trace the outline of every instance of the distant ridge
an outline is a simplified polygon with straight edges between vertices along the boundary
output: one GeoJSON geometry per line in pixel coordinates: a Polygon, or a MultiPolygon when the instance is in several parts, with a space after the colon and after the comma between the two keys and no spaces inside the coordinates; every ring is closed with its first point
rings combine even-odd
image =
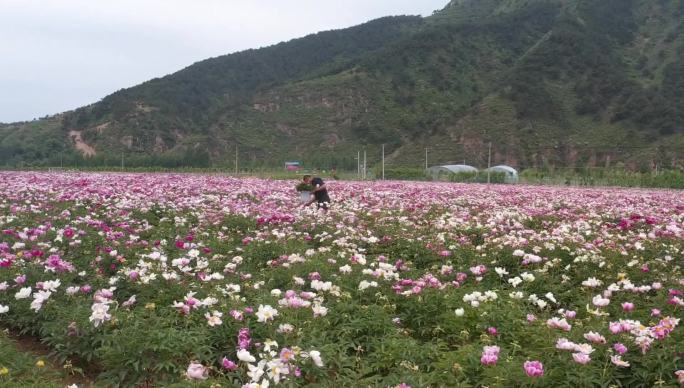
{"type": "Polygon", "coordinates": [[[599,166],[618,163],[633,167],[656,164],[665,167],[682,167],[684,150],[684,2],[673,0],[454,0],[430,17],[407,16],[385,17],[347,29],[322,32],[257,50],[251,50],[204,60],[170,75],[113,93],[95,104],[36,121],[0,125],[0,165],[55,165],[58,160],[83,161],[87,151],[91,160],[117,160],[123,154],[130,164],[187,165],[226,164],[233,159],[236,145],[248,164],[278,165],[287,158],[324,166],[356,166],[353,157],[361,146],[373,151],[372,163],[381,144],[385,144],[389,163],[410,164],[421,160],[424,147],[432,147],[431,156],[438,161],[466,158],[473,164],[484,163],[482,150],[489,142],[495,143],[494,162],[523,166],[599,166]]]}

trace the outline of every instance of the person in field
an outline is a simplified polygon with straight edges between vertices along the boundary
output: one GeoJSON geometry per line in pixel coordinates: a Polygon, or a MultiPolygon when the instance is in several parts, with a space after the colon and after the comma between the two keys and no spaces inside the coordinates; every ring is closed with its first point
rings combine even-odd
{"type": "Polygon", "coordinates": [[[303,204],[304,207],[308,206],[315,202],[316,202],[319,209],[323,209],[327,210],[330,202],[330,198],[328,194],[326,186],[323,180],[319,177],[313,177],[310,175],[303,175],[303,183],[313,186],[313,192],[312,190],[313,197],[310,201],[303,204]]]}

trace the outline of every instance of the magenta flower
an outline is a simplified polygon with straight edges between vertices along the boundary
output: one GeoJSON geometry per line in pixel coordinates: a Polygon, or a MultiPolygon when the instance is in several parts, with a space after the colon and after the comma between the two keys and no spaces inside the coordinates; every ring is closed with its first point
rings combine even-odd
{"type": "Polygon", "coordinates": [[[530,377],[538,377],[543,376],[544,372],[543,368],[543,364],[539,361],[535,360],[533,361],[526,361],[523,366],[526,374],[530,377]]]}
{"type": "Polygon", "coordinates": [[[489,335],[496,336],[498,335],[498,331],[497,331],[496,327],[489,327],[487,330],[487,332],[489,335]]]}
{"type": "Polygon", "coordinates": [[[241,328],[239,331],[237,339],[238,345],[238,349],[244,350],[249,348],[251,344],[251,338],[249,328],[241,328]]]}
{"type": "Polygon", "coordinates": [[[236,363],[224,357],[222,360],[222,367],[227,370],[232,371],[236,370],[238,366],[236,363]]]}
{"type": "Polygon", "coordinates": [[[621,304],[624,312],[630,312],[634,310],[634,304],[630,302],[625,302],[621,304]]]}
{"type": "Polygon", "coordinates": [[[620,343],[615,343],[613,347],[615,351],[621,355],[627,352],[628,350],[628,349],[624,344],[620,343]]]}
{"type": "Polygon", "coordinates": [[[484,346],[481,358],[481,363],[484,365],[495,365],[498,360],[498,355],[500,351],[500,347],[496,346],[484,346]]]}
{"type": "Polygon", "coordinates": [[[481,363],[484,365],[494,365],[496,364],[498,360],[498,356],[491,354],[482,354],[481,359],[481,363]]]}

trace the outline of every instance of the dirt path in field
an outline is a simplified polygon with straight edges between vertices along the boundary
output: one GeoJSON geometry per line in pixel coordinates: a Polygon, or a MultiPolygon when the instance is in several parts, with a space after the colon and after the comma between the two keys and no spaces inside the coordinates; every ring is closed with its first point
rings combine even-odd
{"type": "Polygon", "coordinates": [[[37,338],[26,335],[21,335],[11,330],[6,329],[7,336],[15,347],[19,351],[33,355],[44,360],[47,367],[52,369],[62,376],[62,383],[66,386],[75,384],[80,388],[91,387],[95,380],[97,373],[93,371],[89,370],[79,363],[72,361],[74,367],[80,367],[84,370],[84,375],[76,374],[67,375],[67,372],[63,365],[58,364],[50,355],[51,351],[48,347],[40,342],[37,338]]]}

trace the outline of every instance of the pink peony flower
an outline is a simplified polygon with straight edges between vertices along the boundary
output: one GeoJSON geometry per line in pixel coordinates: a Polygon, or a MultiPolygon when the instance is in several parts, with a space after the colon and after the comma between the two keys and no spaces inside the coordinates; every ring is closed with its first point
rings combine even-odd
{"type": "Polygon", "coordinates": [[[251,338],[249,328],[241,328],[239,331],[237,339],[238,345],[238,349],[247,349],[250,347],[251,343],[251,338]]]}
{"type": "Polygon", "coordinates": [[[607,342],[606,341],[605,337],[604,337],[598,333],[591,331],[585,334],[584,333],[584,338],[591,342],[599,344],[603,344],[607,342]]]}
{"type": "Polygon", "coordinates": [[[615,343],[613,347],[616,352],[621,355],[627,352],[628,350],[628,349],[624,344],[620,343],[615,343]]]}
{"type": "Polygon", "coordinates": [[[481,363],[484,365],[494,365],[496,364],[498,360],[498,356],[494,354],[491,354],[483,353],[481,357],[481,363]]]}
{"type": "Polygon", "coordinates": [[[679,385],[680,384],[684,385],[684,370],[678,370],[674,373],[677,377],[679,385]]]}
{"type": "Polygon", "coordinates": [[[494,365],[497,363],[500,350],[500,347],[496,346],[484,346],[481,358],[481,363],[484,365],[494,365]]]}
{"type": "Polygon", "coordinates": [[[572,357],[575,362],[584,365],[591,361],[591,359],[589,355],[582,353],[573,353],[572,357]]]}
{"type": "Polygon", "coordinates": [[[224,357],[222,360],[222,367],[227,370],[232,371],[236,370],[238,366],[236,363],[224,357]]]}
{"type": "Polygon", "coordinates": [[[538,377],[543,376],[544,372],[543,368],[543,364],[539,361],[535,360],[533,361],[526,361],[523,366],[526,374],[530,377],[538,377]]]}
{"type": "Polygon", "coordinates": [[[624,312],[630,312],[634,310],[634,304],[630,302],[625,302],[621,304],[624,312]]]}
{"type": "Polygon", "coordinates": [[[565,331],[570,331],[572,327],[565,319],[560,319],[555,317],[548,320],[547,321],[547,325],[549,328],[553,328],[558,329],[565,331]]]}
{"type": "Polygon", "coordinates": [[[208,370],[201,364],[195,362],[191,362],[188,367],[186,372],[186,376],[188,379],[203,380],[208,379],[208,370]]]}

